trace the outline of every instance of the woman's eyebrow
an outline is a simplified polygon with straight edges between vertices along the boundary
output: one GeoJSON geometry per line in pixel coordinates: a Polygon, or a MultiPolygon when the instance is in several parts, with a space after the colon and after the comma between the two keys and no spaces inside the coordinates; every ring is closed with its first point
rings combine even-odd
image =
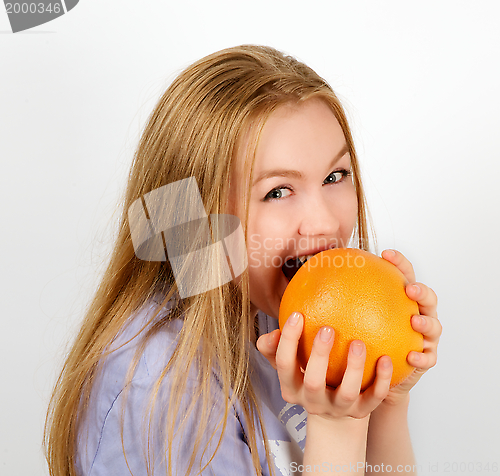
{"type": "MultiPolygon", "coordinates": [[[[275,169],[263,172],[257,177],[252,186],[254,186],[261,181],[272,177],[279,176],[295,178],[300,180],[304,178],[302,172],[296,170],[288,169],[275,169]]],[[[330,164],[329,169],[333,167],[337,161],[341,159],[345,154],[350,151],[346,143],[342,148],[335,156],[330,164]]]]}

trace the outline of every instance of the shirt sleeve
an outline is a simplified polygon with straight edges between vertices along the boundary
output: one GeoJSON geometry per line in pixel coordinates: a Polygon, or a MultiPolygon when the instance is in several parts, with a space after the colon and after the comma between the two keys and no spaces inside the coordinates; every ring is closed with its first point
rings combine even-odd
{"type": "MultiPolygon", "coordinates": [[[[149,398],[150,385],[145,381],[137,381],[132,383],[126,399],[125,407],[123,407],[123,392],[115,401],[107,413],[103,426],[94,460],[87,474],[91,476],[127,475],[148,476],[148,465],[146,461],[145,438],[149,416],[145,417],[141,409],[149,398]],[[123,447],[121,435],[121,421],[123,417],[123,447]]],[[[220,446],[211,462],[201,474],[206,475],[233,475],[238,476],[255,474],[249,449],[246,443],[238,417],[231,406],[226,423],[226,427],[220,446]]],[[[193,450],[193,441],[197,430],[196,411],[194,411],[186,423],[181,436],[177,435],[172,442],[172,456],[171,467],[173,475],[187,475],[188,466],[193,450]]],[[[198,474],[200,468],[206,464],[214,452],[220,437],[220,430],[215,432],[216,426],[214,423],[203,435],[214,434],[207,451],[203,454],[207,441],[202,440],[193,466],[189,474],[198,474]]],[[[163,441],[153,441],[151,457],[155,462],[152,475],[166,475],[165,448],[163,441]]],[[[160,427],[153,433],[158,436],[163,434],[160,427]]],[[[191,391],[188,383],[186,395],[191,391]]],[[[160,425],[166,423],[160,419],[160,425]]]]}
{"type": "MultiPolygon", "coordinates": [[[[78,439],[77,472],[82,476],[104,476],[123,475],[145,476],[166,474],[166,455],[165,430],[171,422],[166,422],[168,400],[171,392],[171,381],[168,374],[164,379],[156,398],[155,418],[150,419],[150,400],[154,386],[169,357],[166,347],[171,347],[173,334],[160,333],[149,342],[140,360],[132,380],[128,386],[124,386],[129,366],[135,351],[134,345],[128,344],[112,354],[110,359],[103,365],[102,371],[93,387],[86,420],[78,439]],[[157,355],[164,355],[160,360],[157,355]]],[[[195,404],[194,410],[187,415],[181,410],[178,417],[184,424],[182,432],[176,434],[172,442],[172,459],[170,464],[173,475],[199,474],[200,469],[215,455],[201,475],[232,475],[239,476],[255,474],[253,463],[236,407],[230,406],[222,439],[219,447],[215,453],[222,429],[221,420],[224,408],[224,395],[214,375],[211,418],[199,446],[194,464],[188,474],[188,468],[199,423],[199,403],[195,404]]],[[[192,401],[197,381],[194,376],[187,374],[181,409],[188,406],[192,401]]],[[[268,474],[267,462],[261,460],[264,474],[268,474]]]]}

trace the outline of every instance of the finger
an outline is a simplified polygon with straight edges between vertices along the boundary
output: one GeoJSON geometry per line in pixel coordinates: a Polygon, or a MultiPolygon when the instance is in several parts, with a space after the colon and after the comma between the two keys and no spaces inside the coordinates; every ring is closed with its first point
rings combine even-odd
{"type": "Polygon", "coordinates": [[[424,284],[420,283],[414,283],[406,285],[406,292],[409,298],[416,301],[419,305],[419,312],[428,316],[437,317],[437,296],[433,290],[424,284]]]}
{"type": "Polygon", "coordinates": [[[278,373],[283,398],[290,404],[302,385],[303,376],[297,360],[297,348],[299,339],[302,332],[303,324],[303,318],[301,314],[293,312],[283,327],[277,349],[275,362],[278,373]]]}
{"type": "Polygon", "coordinates": [[[331,327],[325,326],[319,331],[314,340],[311,352],[305,371],[303,381],[304,389],[307,399],[311,402],[317,402],[320,398],[324,396],[324,391],[326,387],[326,376],[329,360],[329,356],[334,340],[334,331],[331,327]]]}
{"type": "Polygon", "coordinates": [[[437,318],[423,315],[414,315],[411,319],[411,325],[414,330],[423,334],[425,340],[432,343],[436,343],[438,342],[442,332],[442,326],[440,322],[437,318]]]}
{"type": "Polygon", "coordinates": [[[410,284],[411,283],[415,282],[415,275],[412,264],[410,262],[403,254],[395,250],[384,250],[382,253],[382,257],[396,266],[403,274],[410,284]]]}
{"type": "Polygon", "coordinates": [[[359,405],[359,410],[361,414],[367,414],[374,410],[378,406],[381,401],[385,399],[390,389],[390,385],[393,371],[392,359],[388,356],[383,356],[378,359],[376,367],[376,375],[374,383],[362,394],[362,398],[359,405]]]}
{"type": "Polygon", "coordinates": [[[270,333],[261,335],[256,343],[257,348],[262,355],[266,358],[274,369],[276,369],[276,353],[280,336],[280,329],[276,329],[270,333]]]}
{"type": "Polygon", "coordinates": [[[335,403],[342,407],[350,407],[359,396],[363,375],[366,356],[366,351],[364,343],[358,340],[351,342],[348,355],[347,367],[341,382],[335,394],[335,403]]]}
{"type": "Polygon", "coordinates": [[[418,369],[423,370],[427,370],[435,366],[437,362],[437,356],[436,347],[425,349],[422,353],[420,352],[411,351],[407,356],[407,360],[410,365],[418,369]]]}

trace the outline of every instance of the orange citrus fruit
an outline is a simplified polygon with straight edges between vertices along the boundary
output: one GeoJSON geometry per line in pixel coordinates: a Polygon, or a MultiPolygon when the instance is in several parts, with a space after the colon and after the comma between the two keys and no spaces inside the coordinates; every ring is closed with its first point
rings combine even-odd
{"type": "Polygon", "coordinates": [[[407,281],[402,273],[390,262],[366,251],[347,248],[322,251],[313,256],[298,270],[289,283],[282,298],[279,311],[280,330],[294,310],[304,315],[304,328],[299,342],[298,357],[301,367],[305,369],[317,332],[325,325],[332,327],[335,332],[333,347],[330,354],[326,381],[329,386],[336,387],[341,383],[347,364],[347,359],[350,343],[354,340],[362,340],[366,346],[366,360],[361,389],[365,390],[374,381],[376,362],[382,355],[390,355],[393,365],[391,387],[400,383],[410,375],[414,368],[408,364],[406,358],[410,351],[423,352],[423,336],[411,328],[411,315],[419,314],[418,304],[406,295],[405,288],[407,281]]]}

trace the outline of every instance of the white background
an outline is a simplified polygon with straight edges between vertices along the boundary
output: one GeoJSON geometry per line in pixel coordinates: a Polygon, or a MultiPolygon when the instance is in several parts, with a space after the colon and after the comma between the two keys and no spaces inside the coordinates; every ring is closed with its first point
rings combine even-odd
{"type": "Polygon", "coordinates": [[[291,2],[182,1],[82,0],[72,11],[56,20],[23,33],[11,34],[6,12],[0,5],[0,96],[1,310],[0,473],[8,476],[47,474],[41,451],[42,426],[51,388],[64,356],[65,346],[76,330],[111,246],[118,198],[142,127],[160,94],[179,71],[200,57],[226,47],[250,42],[270,45],[299,57],[326,78],[343,99],[353,127],[381,252],[385,247],[399,248],[414,264],[418,279],[434,288],[440,297],[439,313],[444,327],[438,363],[412,390],[410,422],[413,443],[422,474],[494,474],[492,463],[500,463],[498,321],[499,278],[498,221],[500,162],[499,115],[500,3],[496,1],[339,1],[291,2]]]}

